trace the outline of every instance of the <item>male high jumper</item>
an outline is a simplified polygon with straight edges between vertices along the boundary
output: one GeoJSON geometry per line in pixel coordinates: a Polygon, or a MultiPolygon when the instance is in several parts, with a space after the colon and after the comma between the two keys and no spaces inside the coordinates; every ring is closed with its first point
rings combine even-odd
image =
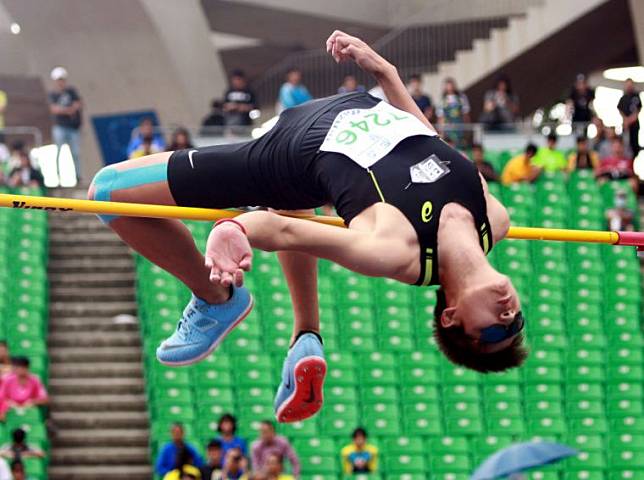
{"type": "Polygon", "coordinates": [[[345,229],[279,215],[273,211],[254,211],[215,224],[209,236],[204,257],[197,248],[189,231],[179,220],[102,216],[103,220],[132,248],[182,281],[194,293],[174,333],[157,348],[157,359],[166,365],[187,365],[205,358],[253,308],[252,296],[242,285],[245,271],[251,269],[252,248],[278,252],[294,306],[294,330],[275,402],[276,418],[282,422],[301,420],[315,414],[322,406],[322,386],[326,370],[320,333],[317,293],[317,257],[325,258],[363,275],[391,278],[414,286],[441,285],[435,312],[435,335],[438,345],[451,361],[481,372],[498,371],[519,365],[525,357],[521,332],[524,322],[517,293],[509,279],[492,268],[485,255],[509,230],[509,217],[504,207],[489,192],[486,183],[472,163],[442,141],[411,98],[394,67],[361,40],[336,30],[325,43],[335,62],[352,61],[373,76],[386,95],[388,103],[364,93],[351,93],[320,99],[283,111],[276,125],[262,137],[250,142],[160,153],[102,168],[88,190],[91,199],[112,201],[213,208],[260,205],[276,210],[305,210],[332,203],[349,228],[345,229]]]}

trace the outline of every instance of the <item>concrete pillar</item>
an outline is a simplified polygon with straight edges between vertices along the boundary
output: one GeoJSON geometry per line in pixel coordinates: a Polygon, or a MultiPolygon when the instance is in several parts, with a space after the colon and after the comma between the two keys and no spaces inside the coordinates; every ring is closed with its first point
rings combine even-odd
{"type": "Polygon", "coordinates": [[[631,17],[633,25],[633,29],[635,34],[635,40],[638,51],[640,64],[644,66],[644,2],[641,0],[629,0],[629,4],[631,13],[631,17]]]}
{"type": "Polygon", "coordinates": [[[49,72],[53,66],[62,65],[69,70],[71,84],[77,87],[85,103],[85,125],[83,131],[83,162],[86,178],[100,167],[100,158],[92,128],[87,120],[92,115],[147,109],[157,109],[162,122],[189,125],[196,125],[207,111],[212,92],[219,93],[224,88],[223,75],[207,32],[207,28],[197,0],[150,2],[143,0],[60,0],[43,2],[39,0],[0,0],[10,16],[23,27],[19,36],[25,50],[20,52],[26,59],[29,73],[39,75],[50,89],[49,72]],[[159,11],[152,9],[153,2],[164,8],[159,11]],[[178,11],[179,2],[184,8],[178,11]]]}

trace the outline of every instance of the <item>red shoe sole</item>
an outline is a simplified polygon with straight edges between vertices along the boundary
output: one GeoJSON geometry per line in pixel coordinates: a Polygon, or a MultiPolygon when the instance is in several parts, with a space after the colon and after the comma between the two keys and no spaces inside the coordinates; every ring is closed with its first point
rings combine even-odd
{"type": "Polygon", "coordinates": [[[293,393],[285,400],[279,408],[276,414],[277,421],[281,423],[290,423],[300,421],[313,416],[321,409],[323,402],[323,385],[327,368],[326,362],[323,358],[315,356],[306,357],[298,361],[294,369],[295,388],[293,393]]]}

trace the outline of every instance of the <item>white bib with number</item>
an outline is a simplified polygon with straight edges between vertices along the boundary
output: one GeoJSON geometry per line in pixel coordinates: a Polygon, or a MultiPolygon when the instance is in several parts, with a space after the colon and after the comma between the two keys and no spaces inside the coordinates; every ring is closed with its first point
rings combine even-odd
{"type": "Polygon", "coordinates": [[[325,139],[320,148],[321,151],[342,153],[364,168],[369,168],[385,156],[404,139],[417,135],[432,136],[438,135],[413,115],[396,108],[386,102],[382,101],[370,109],[351,109],[340,112],[335,119],[327,134],[325,139]]]}

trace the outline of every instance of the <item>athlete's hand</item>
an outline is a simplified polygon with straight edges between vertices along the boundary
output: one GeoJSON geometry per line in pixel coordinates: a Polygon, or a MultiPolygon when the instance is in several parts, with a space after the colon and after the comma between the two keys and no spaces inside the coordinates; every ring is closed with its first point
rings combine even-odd
{"type": "Polygon", "coordinates": [[[247,237],[238,226],[231,222],[225,222],[212,229],[208,237],[205,255],[205,264],[210,270],[210,282],[227,287],[233,284],[238,287],[242,286],[244,277],[244,271],[250,271],[252,259],[252,250],[247,237]]]}
{"type": "Polygon", "coordinates": [[[326,41],[326,49],[338,63],[351,60],[355,62],[363,70],[375,76],[380,75],[393,66],[388,62],[363,41],[336,29],[326,41]]]}

